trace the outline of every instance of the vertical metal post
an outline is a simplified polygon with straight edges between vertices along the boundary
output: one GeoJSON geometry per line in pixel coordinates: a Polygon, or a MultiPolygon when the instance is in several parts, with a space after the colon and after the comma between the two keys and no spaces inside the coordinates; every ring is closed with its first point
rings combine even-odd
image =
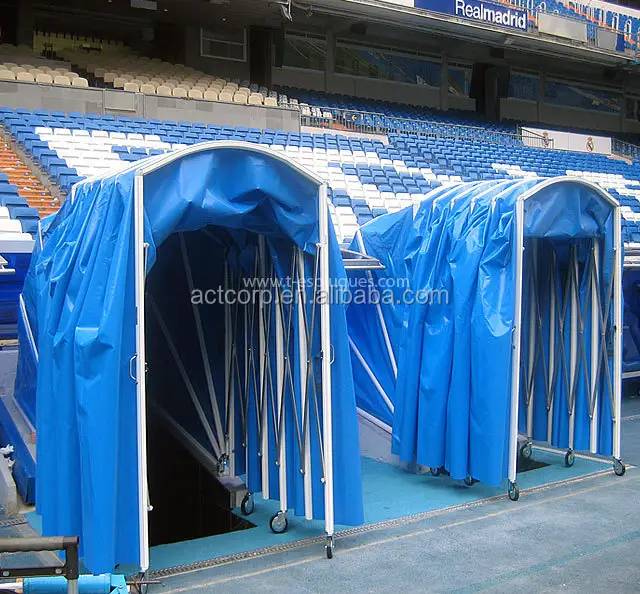
{"type": "MultiPolygon", "coordinates": [[[[277,303],[274,308],[275,314],[275,345],[276,367],[276,386],[277,402],[276,419],[282,419],[280,428],[276,425],[275,429],[276,433],[280,430],[277,440],[282,440],[279,449],[278,461],[280,508],[280,512],[286,512],[288,508],[287,489],[287,454],[286,431],[286,410],[285,385],[284,339],[282,309],[277,303]]],[[[278,292],[275,291],[276,295],[275,298],[278,299],[278,292]]]]}
{"type": "Polygon", "coordinates": [[[556,301],[557,297],[556,290],[556,259],[554,250],[550,272],[550,293],[549,316],[549,365],[548,376],[549,402],[547,414],[547,441],[551,443],[553,436],[553,423],[555,396],[555,371],[556,362],[555,358],[556,336],[556,301]]]}
{"type": "Polygon", "coordinates": [[[304,477],[303,481],[305,510],[305,519],[313,520],[312,486],[311,477],[310,432],[307,373],[308,357],[307,334],[304,308],[306,307],[306,277],[304,265],[304,256],[301,248],[296,248],[297,268],[297,305],[298,327],[298,354],[301,391],[300,396],[301,405],[300,409],[303,426],[303,463],[304,477]]]}
{"type": "Polygon", "coordinates": [[[578,372],[579,361],[578,356],[578,335],[579,299],[577,281],[579,277],[578,270],[578,263],[577,246],[572,246],[571,255],[569,264],[570,286],[570,354],[569,377],[570,392],[569,396],[570,400],[569,415],[569,449],[574,450],[575,422],[576,386],[576,376],[578,372]]]}
{"type": "Polygon", "coordinates": [[[138,511],[140,559],[140,571],[145,572],[149,566],[148,521],[149,503],[147,468],[147,438],[146,415],[146,380],[145,373],[146,363],[145,340],[145,286],[146,268],[144,242],[144,177],[139,173],[135,176],[134,187],[134,255],[135,287],[136,325],[136,372],[137,394],[137,435],[138,457],[137,465],[138,475],[138,511]]]}
{"type": "Polygon", "coordinates": [[[524,203],[521,199],[516,202],[516,236],[515,259],[515,305],[514,310],[512,351],[510,420],[509,449],[508,479],[512,483],[516,481],[518,426],[518,417],[520,382],[521,339],[523,279],[524,233],[524,203]]]}
{"type": "MultiPolygon", "coordinates": [[[[265,499],[269,499],[269,442],[268,419],[268,404],[266,378],[267,370],[267,363],[266,359],[268,346],[266,342],[265,313],[265,305],[260,284],[258,282],[259,306],[258,324],[259,332],[259,359],[260,379],[259,386],[260,394],[257,396],[260,403],[260,410],[256,411],[256,414],[261,414],[261,442],[259,446],[261,464],[262,494],[265,499]]],[[[258,272],[260,279],[266,279],[265,244],[264,236],[260,235],[258,238],[258,272]]]]}
{"type": "MultiPolygon", "coordinates": [[[[232,345],[236,338],[231,316],[231,307],[229,303],[229,299],[225,298],[224,308],[225,330],[225,402],[226,404],[225,417],[228,421],[228,426],[225,428],[226,450],[229,460],[229,472],[231,476],[235,476],[235,402],[234,377],[231,357],[232,345]]],[[[228,295],[229,287],[229,266],[225,260],[224,269],[224,285],[225,295],[228,295]]]]}
{"type": "Polygon", "coordinates": [[[320,319],[322,362],[322,401],[323,439],[325,463],[325,529],[328,537],[332,539],[334,532],[333,461],[332,403],[331,366],[330,300],[329,240],[328,225],[328,209],[327,188],[324,183],[319,189],[319,220],[320,278],[320,319]]]}
{"type": "Polygon", "coordinates": [[[532,270],[529,276],[529,336],[527,374],[527,426],[526,428],[528,441],[532,440],[533,428],[534,395],[535,385],[535,363],[537,322],[536,318],[537,314],[537,295],[538,287],[535,286],[534,280],[538,278],[537,263],[537,251],[538,247],[536,238],[532,238],[529,243],[529,247],[531,251],[531,256],[529,260],[532,270]]]}
{"type": "MultiPolygon", "coordinates": [[[[598,290],[597,279],[600,278],[600,253],[598,240],[595,237],[592,241],[592,249],[593,265],[591,269],[591,340],[590,361],[591,375],[590,373],[591,389],[591,393],[593,401],[593,411],[590,422],[590,449],[591,453],[597,453],[598,425],[599,416],[598,405],[598,363],[600,355],[599,348],[600,329],[599,325],[600,313],[598,310],[600,301],[598,297],[598,290]]],[[[591,408],[592,403],[588,403],[591,408]]]]}
{"type": "Polygon", "coordinates": [[[613,420],[613,442],[612,446],[613,456],[616,460],[620,460],[621,434],[621,398],[622,362],[621,358],[622,350],[622,277],[623,267],[621,229],[621,207],[617,206],[614,212],[614,258],[612,275],[614,275],[614,336],[613,340],[614,352],[613,360],[614,380],[614,408],[612,412],[613,420]]]}

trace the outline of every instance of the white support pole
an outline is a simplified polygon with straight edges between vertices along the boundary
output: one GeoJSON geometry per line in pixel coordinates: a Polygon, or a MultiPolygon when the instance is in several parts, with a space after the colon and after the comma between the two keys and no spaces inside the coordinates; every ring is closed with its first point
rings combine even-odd
{"type": "Polygon", "coordinates": [[[614,408],[612,412],[613,420],[613,442],[612,446],[614,458],[620,459],[621,453],[621,414],[622,348],[622,284],[623,262],[621,231],[621,207],[617,206],[614,212],[614,263],[612,274],[614,274],[614,285],[613,289],[614,297],[614,340],[613,372],[614,378],[614,408]]]}
{"type": "Polygon", "coordinates": [[[547,441],[551,444],[553,436],[553,422],[555,398],[555,387],[554,382],[556,361],[555,357],[556,311],[556,300],[557,296],[556,291],[556,260],[554,256],[551,266],[550,293],[549,316],[549,358],[548,385],[550,392],[550,400],[547,421],[547,441]]]}
{"type": "Polygon", "coordinates": [[[331,537],[334,533],[334,504],[333,481],[333,442],[332,419],[331,350],[330,315],[330,280],[329,257],[328,208],[327,187],[324,183],[319,188],[319,216],[320,282],[321,299],[320,312],[321,345],[322,353],[322,400],[323,438],[325,467],[324,471],[325,485],[325,526],[326,534],[331,537]]]}
{"type": "MultiPolygon", "coordinates": [[[[251,373],[249,369],[249,350],[253,348],[253,344],[249,344],[249,336],[248,309],[245,305],[243,308],[243,322],[244,360],[245,388],[243,397],[245,401],[244,406],[244,413],[246,417],[246,425],[249,426],[249,395],[250,383],[249,374],[251,373]]],[[[248,428],[242,438],[242,443],[244,443],[245,457],[245,466],[247,474],[247,483],[249,483],[249,474],[250,470],[249,457],[248,428]]]]}
{"type": "Polygon", "coordinates": [[[578,275],[578,266],[577,247],[573,246],[571,260],[569,265],[570,283],[570,364],[569,382],[571,403],[570,401],[569,433],[569,449],[574,450],[575,422],[575,409],[577,388],[575,384],[579,364],[578,351],[578,333],[579,301],[577,281],[578,275]]]}
{"type": "MultiPolygon", "coordinates": [[[[591,397],[594,404],[593,412],[590,422],[590,453],[597,453],[598,425],[599,416],[598,411],[598,363],[600,355],[600,329],[599,325],[600,313],[598,309],[600,301],[598,297],[598,290],[597,281],[600,277],[599,263],[600,253],[598,240],[594,238],[592,247],[593,251],[593,266],[591,272],[591,338],[590,361],[591,376],[590,379],[591,397]]],[[[589,406],[593,405],[590,401],[589,406]]]]}
{"type": "MultiPolygon", "coordinates": [[[[393,350],[388,332],[388,330],[380,304],[378,299],[376,301],[375,306],[387,351],[394,376],[397,380],[397,374],[398,372],[396,359],[393,350]]],[[[365,256],[368,255],[360,229],[357,229],[356,234],[361,251],[365,256]]],[[[370,284],[373,285],[373,276],[371,270],[367,270],[366,273],[368,277],[370,284]]]]}
{"type": "Polygon", "coordinates": [[[527,439],[531,441],[533,433],[534,390],[535,387],[534,368],[536,349],[537,313],[537,288],[533,280],[538,278],[537,263],[537,240],[533,237],[530,242],[530,248],[532,253],[530,261],[532,268],[532,274],[530,275],[529,294],[529,337],[527,369],[527,394],[528,398],[527,407],[527,439]]]}
{"type": "Polygon", "coordinates": [[[518,200],[516,206],[516,236],[515,259],[515,305],[514,309],[511,376],[510,430],[509,437],[509,453],[508,476],[509,481],[516,482],[517,463],[518,420],[520,380],[521,336],[522,314],[523,280],[524,234],[524,204],[523,200],[518,200]]]}
{"type": "MultiPolygon", "coordinates": [[[[266,379],[267,369],[266,361],[267,353],[266,334],[265,305],[261,288],[259,291],[259,313],[258,317],[259,337],[259,361],[260,379],[258,399],[260,403],[260,410],[256,411],[256,414],[261,414],[260,424],[261,428],[260,458],[261,464],[262,492],[264,498],[269,500],[269,453],[268,408],[267,385],[266,379]]],[[[260,235],[258,238],[258,273],[260,279],[266,279],[265,243],[264,236],[260,235]]]]}
{"type": "Polygon", "coordinates": [[[201,424],[205,432],[216,457],[219,459],[222,453],[211,426],[193,385],[185,368],[181,357],[161,314],[154,301],[150,298],[151,309],[152,309],[163,334],[175,363],[181,376],[201,424]]]}
{"type": "Polygon", "coordinates": [[[360,416],[372,424],[376,426],[381,429],[391,437],[393,431],[391,426],[378,419],[374,416],[370,414],[363,409],[357,407],[357,411],[360,416]]]}
{"type": "Polygon", "coordinates": [[[144,239],[144,177],[139,174],[135,176],[134,187],[134,258],[135,280],[136,330],[136,375],[135,380],[137,384],[137,435],[138,457],[137,465],[138,475],[138,502],[140,550],[140,571],[145,572],[149,567],[149,529],[148,525],[149,499],[147,467],[146,387],[145,310],[145,285],[146,269],[144,239]]]}
{"type": "Polygon", "coordinates": [[[361,364],[387,406],[392,413],[394,412],[394,406],[373,372],[362,355],[350,336],[348,337],[350,346],[356,357],[361,364]]]}
{"type": "Polygon", "coordinates": [[[276,418],[281,420],[280,426],[274,428],[278,436],[279,450],[278,461],[279,483],[280,511],[286,512],[288,508],[287,489],[287,460],[285,388],[284,333],[283,328],[282,309],[277,303],[274,308],[275,312],[275,344],[276,366],[276,385],[277,403],[276,418]]]}
{"type": "Polygon", "coordinates": [[[304,310],[306,302],[306,276],[304,266],[304,257],[301,249],[297,247],[296,252],[297,276],[298,280],[297,291],[298,346],[298,355],[301,390],[300,399],[301,420],[303,424],[303,440],[304,444],[302,461],[304,473],[303,483],[305,511],[305,519],[313,520],[312,483],[310,445],[310,432],[307,371],[308,350],[304,310]]]}
{"type": "MultiPolygon", "coordinates": [[[[217,443],[218,451],[223,452],[225,439],[211,369],[207,346],[200,315],[199,306],[192,301],[192,309],[205,377],[217,436],[213,436],[217,443]]],[[[194,286],[193,277],[186,244],[183,233],[179,233],[179,237],[183,264],[189,289],[190,296],[194,294],[194,286]]]]}
{"type": "MultiPolygon", "coordinates": [[[[236,341],[231,315],[231,307],[227,299],[225,299],[224,309],[225,329],[225,401],[226,407],[225,411],[228,422],[226,429],[228,440],[224,437],[226,441],[225,451],[229,459],[229,472],[231,476],[235,476],[235,402],[234,377],[232,366],[231,354],[233,341],[236,341]]],[[[224,269],[224,284],[225,294],[228,294],[229,286],[229,266],[225,260],[224,269]]]]}

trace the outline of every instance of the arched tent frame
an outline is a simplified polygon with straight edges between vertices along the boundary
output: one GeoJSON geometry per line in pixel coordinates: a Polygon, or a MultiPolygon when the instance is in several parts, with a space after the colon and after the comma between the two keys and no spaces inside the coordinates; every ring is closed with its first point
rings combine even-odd
{"type": "MultiPolygon", "coordinates": [[[[519,256],[515,264],[515,299],[513,352],[511,378],[512,385],[510,419],[510,439],[508,477],[510,484],[510,496],[517,496],[516,473],[518,450],[518,420],[522,377],[521,368],[536,365],[530,354],[524,361],[522,349],[524,319],[523,315],[525,242],[525,202],[543,190],[558,183],[574,182],[587,187],[604,199],[611,207],[613,212],[613,265],[610,286],[612,297],[613,321],[611,328],[613,332],[612,383],[612,455],[616,473],[625,472],[621,460],[621,402],[622,368],[622,290],[623,248],[621,230],[621,209],[619,203],[608,193],[596,184],[579,178],[551,178],[519,196],[516,203],[516,252],[519,256]]],[[[590,385],[589,392],[593,391],[594,407],[591,412],[590,433],[590,452],[597,453],[597,386],[601,357],[607,357],[602,351],[605,344],[603,339],[608,327],[607,318],[608,304],[597,297],[601,287],[596,286],[596,282],[603,279],[598,276],[598,242],[593,241],[594,265],[589,279],[591,298],[591,322],[594,328],[600,326],[600,332],[596,338],[592,337],[589,353],[591,365],[589,380],[590,385]]],[[[571,405],[569,435],[569,449],[565,458],[569,466],[573,461],[575,400],[571,405]]],[[[583,347],[574,335],[571,340],[570,363],[571,375],[575,375],[579,359],[578,349],[583,347]]],[[[533,417],[533,400],[526,402],[526,447],[531,445],[533,417]]],[[[576,297],[571,308],[571,332],[576,333],[580,330],[580,308],[576,297]]],[[[577,272],[569,280],[572,292],[575,284],[576,295],[578,281],[577,272]]],[[[553,403],[548,411],[550,425],[553,408],[553,403]]],[[[547,441],[551,441],[551,428],[549,428],[547,441]]],[[[537,340],[530,332],[529,340],[537,340]]],[[[529,320],[534,323],[532,313],[529,320]]],[[[601,367],[609,369],[606,363],[601,367]]],[[[552,349],[553,341],[548,341],[552,349]]]]}
{"type": "MultiPolygon", "coordinates": [[[[215,141],[194,145],[181,151],[170,153],[144,165],[136,170],[134,192],[135,287],[137,320],[136,331],[135,378],[138,396],[138,442],[140,446],[138,454],[139,501],[140,557],[141,570],[146,571],[149,566],[149,536],[148,515],[150,510],[147,479],[146,392],[146,342],[145,337],[146,319],[145,302],[146,256],[144,218],[144,201],[145,177],[187,156],[207,151],[225,149],[239,149],[267,155],[287,165],[318,186],[318,213],[319,241],[316,246],[319,256],[319,290],[325,294],[329,294],[329,242],[327,186],[317,175],[274,151],[248,143],[215,141]]],[[[335,526],[334,517],[331,359],[327,354],[331,352],[330,322],[330,303],[325,298],[320,305],[321,365],[322,389],[322,434],[324,458],[324,507],[328,554],[332,555],[335,526]]],[[[286,490],[281,497],[282,512],[287,513],[286,490]]]]}
{"type": "MultiPolygon", "coordinates": [[[[500,475],[493,471],[490,483],[496,486],[498,476],[508,480],[512,499],[518,496],[516,480],[519,433],[527,438],[519,453],[530,456],[533,439],[563,449],[568,442],[565,463],[573,464],[573,448],[612,456],[615,473],[624,473],[620,455],[621,331],[621,274],[622,268],[621,212],[617,201],[597,185],[576,178],[564,177],[544,180],[478,182],[434,189],[420,205],[376,219],[363,227],[355,237],[353,248],[377,258],[390,269],[378,274],[394,279],[407,278],[412,289],[452,289],[457,300],[457,285],[466,300],[463,307],[436,306],[435,313],[414,314],[415,303],[397,309],[398,295],[382,313],[380,303],[348,313],[350,341],[360,416],[393,437],[392,451],[404,462],[431,466],[436,475],[444,459],[437,444],[441,428],[430,421],[430,414],[442,415],[453,392],[467,387],[448,383],[453,354],[440,358],[437,350],[453,341],[454,329],[471,324],[472,317],[463,318],[463,325],[441,322],[482,303],[486,310],[479,309],[476,317],[489,328],[492,324],[486,317],[496,314],[496,327],[509,328],[509,340],[485,329],[482,339],[500,340],[502,358],[498,366],[504,380],[497,385],[507,407],[504,464],[500,475]],[[557,359],[566,338],[566,367],[571,375],[570,390],[552,394],[544,414],[543,378],[538,378],[540,363],[536,358],[543,333],[531,332],[536,304],[550,292],[541,283],[533,287],[530,262],[539,247],[559,249],[563,260],[555,265],[555,275],[565,275],[567,250],[573,249],[571,291],[581,294],[564,311],[568,319],[564,332],[546,329],[544,352],[557,359]],[[466,278],[461,268],[467,263],[470,278],[477,274],[472,254],[484,251],[491,235],[477,222],[496,212],[511,235],[499,234],[500,250],[510,249],[511,257],[493,264],[483,277],[484,286],[505,283],[505,290],[481,291],[479,286],[466,295],[464,280],[452,281],[449,265],[459,270],[457,279],[466,278]],[[558,402],[574,401],[567,412],[568,421],[554,412],[553,397],[558,402]],[[590,375],[585,387],[581,385],[579,407],[575,406],[576,383],[581,382],[585,371],[590,375]],[[424,426],[414,417],[418,401],[425,406],[424,426]],[[410,380],[407,384],[407,360],[424,348],[415,365],[409,365],[410,380]],[[402,410],[407,389],[411,395],[409,414],[402,410]],[[558,336],[559,345],[554,355],[550,335],[558,336]],[[542,197],[529,210],[525,207],[534,196],[542,197]],[[416,450],[417,431],[426,445],[416,450]],[[412,331],[416,324],[432,338],[420,339],[422,330],[412,331]],[[365,332],[364,318],[377,322],[365,332]],[[573,431],[576,415],[580,418],[579,434],[573,431]],[[401,431],[409,430],[405,448],[401,431]],[[477,233],[486,234],[479,247],[477,233]],[[566,195],[567,215],[561,210],[566,195]],[[424,400],[419,400],[418,390],[424,390],[424,400]],[[470,245],[456,251],[453,245],[470,245]],[[581,252],[578,277],[578,247],[581,252]],[[509,270],[502,278],[500,269],[509,270]]],[[[462,330],[460,350],[473,349],[475,357],[493,343],[464,343],[470,339],[462,330]]],[[[474,402],[495,402],[482,386],[473,387],[474,402]]],[[[476,479],[478,474],[462,476],[459,462],[455,478],[476,479]]],[[[502,441],[493,443],[498,452],[502,447],[502,441]]]]}
{"type": "Polygon", "coordinates": [[[274,518],[286,519],[286,511],[325,523],[328,556],[332,554],[335,524],[360,524],[363,520],[356,415],[343,305],[316,294],[333,294],[330,278],[344,279],[344,263],[329,220],[326,185],[317,176],[277,153],[252,144],[233,142],[205,143],[88,179],[74,186],[69,200],[44,231],[25,286],[26,319],[32,320],[36,360],[26,348],[22,350],[23,363],[37,369],[37,386],[25,386],[38,408],[40,446],[37,504],[45,534],[72,533],[81,534],[87,570],[102,574],[118,564],[149,569],[149,499],[146,444],[147,396],[156,415],[210,471],[224,478],[247,476],[248,488],[280,503],[274,518]],[[262,280],[277,281],[294,269],[300,287],[291,304],[264,311],[262,296],[254,307],[260,311],[250,343],[246,338],[247,305],[236,345],[247,352],[262,350],[256,367],[262,379],[247,393],[238,388],[233,398],[251,397],[251,420],[236,414],[221,433],[215,410],[227,412],[233,347],[231,305],[221,300],[215,309],[195,311],[191,287],[233,287],[232,275],[253,279],[259,261],[267,264],[262,280]],[[263,415],[269,416],[266,456],[272,469],[265,480],[262,439],[257,419],[263,415]],[[244,438],[230,435],[240,421],[244,438]],[[171,377],[166,389],[160,384],[170,366],[171,377]],[[300,446],[300,426],[309,442],[300,446]],[[152,374],[145,375],[149,354],[152,374]]]}

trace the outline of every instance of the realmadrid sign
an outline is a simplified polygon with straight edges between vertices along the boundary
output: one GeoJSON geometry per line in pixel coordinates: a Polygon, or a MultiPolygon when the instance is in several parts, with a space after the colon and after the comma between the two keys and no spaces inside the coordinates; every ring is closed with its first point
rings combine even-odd
{"type": "Polygon", "coordinates": [[[503,10],[498,6],[494,4],[488,6],[481,2],[477,2],[473,0],[455,0],[455,16],[466,18],[519,29],[526,31],[528,26],[526,13],[522,11],[507,9],[503,10]]]}

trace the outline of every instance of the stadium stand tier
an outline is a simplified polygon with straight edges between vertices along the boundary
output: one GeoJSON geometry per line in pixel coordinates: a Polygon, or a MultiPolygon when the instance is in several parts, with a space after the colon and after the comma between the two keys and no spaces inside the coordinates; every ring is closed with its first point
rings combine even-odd
{"type": "Polygon", "coordinates": [[[83,178],[126,165],[140,159],[174,150],[199,142],[217,140],[241,140],[255,143],[286,153],[289,157],[313,170],[329,182],[332,218],[341,241],[350,241],[359,226],[379,215],[395,211],[420,201],[433,188],[454,182],[568,175],[584,178],[599,184],[620,200],[624,208],[624,240],[629,243],[640,243],[640,172],[637,164],[601,155],[503,145],[486,142],[402,133],[389,133],[388,144],[379,139],[327,133],[286,133],[275,130],[135,118],[24,110],[0,108],[0,122],[32,156],[58,185],[66,191],[83,178]]]}

